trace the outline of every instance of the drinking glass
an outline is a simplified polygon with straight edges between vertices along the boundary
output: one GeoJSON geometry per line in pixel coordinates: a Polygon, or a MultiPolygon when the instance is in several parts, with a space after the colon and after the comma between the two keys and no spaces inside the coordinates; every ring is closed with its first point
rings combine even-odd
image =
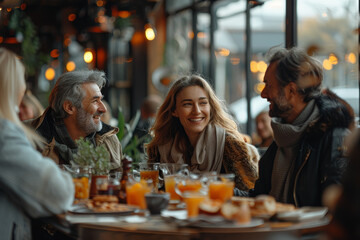
{"type": "Polygon", "coordinates": [[[147,180],[142,179],[138,182],[132,179],[128,179],[130,180],[126,183],[126,192],[127,204],[137,206],[141,209],[146,209],[147,207],[145,198],[145,194],[152,192],[153,188],[153,184],[151,179],[147,179],[147,180]]]}
{"type": "Polygon", "coordinates": [[[109,177],[111,178],[97,178],[96,181],[97,194],[100,195],[113,195],[119,197],[120,187],[120,183],[119,179],[109,177]]]}
{"type": "Polygon", "coordinates": [[[176,176],[175,179],[175,191],[177,195],[179,195],[181,200],[185,199],[184,198],[184,193],[188,191],[193,192],[200,192],[208,194],[207,193],[207,188],[206,184],[204,184],[202,176],[199,174],[190,173],[188,176],[184,175],[176,176]]]}
{"type": "Polygon", "coordinates": [[[231,199],[232,195],[233,197],[234,181],[235,176],[232,172],[228,174],[218,174],[215,179],[210,180],[208,184],[209,185],[208,190],[208,194],[210,199],[217,200],[224,202],[231,199]]]}
{"type": "Polygon", "coordinates": [[[141,180],[146,180],[151,179],[154,187],[154,191],[157,191],[159,186],[159,163],[150,163],[142,162],[144,163],[139,163],[140,177],[141,180]]]}
{"type": "Polygon", "coordinates": [[[193,218],[198,216],[199,212],[199,206],[201,202],[207,198],[207,196],[206,192],[198,191],[185,191],[183,195],[185,203],[186,203],[187,214],[188,218],[193,218]]]}
{"type": "Polygon", "coordinates": [[[90,194],[91,173],[91,167],[89,166],[78,166],[62,165],[59,167],[73,175],[72,176],[75,189],[75,199],[77,200],[81,200],[88,199],[90,194]]]}
{"type": "Polygon", "coordinates": [[[180,197],[175,191],[175,178],[178,176],[186,175],[185,176],[189,175],[189,172],[187,168],[188,166],[187,164],[171,163],[160,163],[160,168],[162,175],[164,179],[165,187],[165,192],[169,193],[170,195],[170,202],[172,203],[176,203],[180,201],[180,197]]]}

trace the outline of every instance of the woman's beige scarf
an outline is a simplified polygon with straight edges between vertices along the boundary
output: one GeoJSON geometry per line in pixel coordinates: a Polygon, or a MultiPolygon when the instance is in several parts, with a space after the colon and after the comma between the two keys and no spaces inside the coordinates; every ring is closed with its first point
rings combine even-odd
{"type": "MultiPolygon", "coordinates": [[[[191,163],[190,170],[193,172],[202,172],[215,171],[219,173],[221,169],[223,159],[225,140],[225,130],[219,126],[215,125],[209,124],[200,135],[196,145],[191,159],[191,163]]],[[[160,163],[186,163],[183,152],[179,152],[176,147],[179,143],[178,134],[173,138],[173,140],[166,144],[158,147],[160,155],[160,163]]]]}

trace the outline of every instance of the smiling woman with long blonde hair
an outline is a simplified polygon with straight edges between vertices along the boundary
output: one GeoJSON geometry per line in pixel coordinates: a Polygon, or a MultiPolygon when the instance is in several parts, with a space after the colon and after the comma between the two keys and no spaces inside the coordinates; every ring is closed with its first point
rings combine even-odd
{"type": "Polygon", "coordinates": [[[236,187],[242,190],[247,190],[252,188],[257,178],[257,167],[259,156],[256,149],[244,141],[242,135],[238,132],[236,124],[227,112],[225,106],[217,97],[209,84],[200,75],[192,75],[182,77],[173,84],[166,97],[157,114],[155,122],[150,131],[153,136],[152,140],[147,146],[148,157],[150,162],[168,162],[185,163],[189,165],[192,172],[204,172],[215,171],[218,173],[235,173],[235,181],[236,187]]]}

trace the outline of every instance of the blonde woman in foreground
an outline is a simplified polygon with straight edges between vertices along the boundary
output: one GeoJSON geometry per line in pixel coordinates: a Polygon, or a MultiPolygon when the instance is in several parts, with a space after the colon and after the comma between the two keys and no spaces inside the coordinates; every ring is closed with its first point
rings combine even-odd
{"type": "Polygon", "coordinates": [[[15,54],[3,48],[0,48],[0,94],[2,99],[0,102],[0,214],[0,233],[1,239],[31,239],[31,218],[44,217],[62,213],[69,209],[73,201],[74,193],[74,188],[71,176],[59,169],[51,159],[45,158],[38,152],[33,147],[37,139],[33,132],[23,125],[18,117],[19,106],[25,91],[25,68],[15,54]]]}
{"type": "Polygon", "coordinates": [[[245,142],[242,135],[238,132],[236,124],[226,112],[225,107],[217,97],[209,84],[201,77],[197,75],[189,75],[181,78],[174,83],[168,93],[163,103],[158,111],[155,122],[151,130],[153,137],[152,141],[147,145],[147,150],[150,162],[172,163],[185,163],[189,165],[192,172],[204,172],[215,171],[218,173],[235,173],[235,186],[242,190],[247,190],[252,188],[258,176],[257,168],[259,156],[255,148],[245,142]]]}

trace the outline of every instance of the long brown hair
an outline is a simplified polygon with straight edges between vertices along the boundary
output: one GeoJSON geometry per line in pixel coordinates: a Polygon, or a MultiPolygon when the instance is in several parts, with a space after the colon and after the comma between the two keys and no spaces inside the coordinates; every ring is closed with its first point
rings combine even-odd
{"type": "Polygon", "coordinates": [[[227,113],[227,109],[223,102],[218,99],[210,85],[200,75],[188,75],[190,76],[185,76],[175,81],[168,93],[163,103],[158,110],[154,124],[150,131],[153,137],[152,141],[146,145],[148,156],[150,157],[149,161],[154,161],[157,154],[157,146],[163,145],[170,141],[176,134],[180,134],[181,146],[176,146],[182,150],[188,152],[190,145],[185,131],[178,118],[173,116],[172,114],[176,107],[176,97],[181,91],[187,87],[194,86],[198,86],[205,90],[208,95],[210,107],[211,108],[209,124],[214,124],[223,127],[227,133],[242,140],[242,135],[238,132],[236,123],[233,121],[231,116],[227,113]]]}

